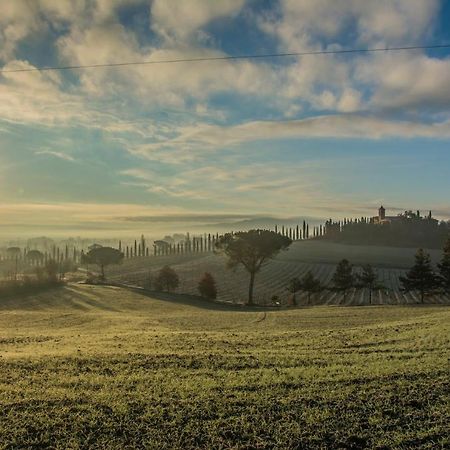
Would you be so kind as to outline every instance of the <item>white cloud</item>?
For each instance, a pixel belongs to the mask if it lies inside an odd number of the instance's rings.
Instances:
[[[178,44],[184,47],[183,42],[189,41],[196,33],[198,38],[200,29],[215,19],[226,17],[231,17],[237,14],[245,4],[245,0],[185,0],[181,1],[177,0],[154,0],[151,7],[152,24],[152,28],[169,42]]]
[[[62,152],[49,150],[41,150],[34,153],[37,155],[46,155],[58,158],[67,161],[74,162],[75,158],[72,156],[68,154]]]
[[[416,53],[407,54],[380,54],[369,59],[359,60],[357,68],[357,80],[374,88],[374,93],[370,101],[370,106],[386,108],[419,108],[425,111],[429,109],[434,110],[448,110],[450,101],[450,59],[442,59],[432,58]]]
[[[450,62],[416,54],[392,54],[354,57],[350,60],[334,56],[302,57],[291,64],[274,66],[268,62],[236,61],[138,66],[111,69],[105,68],[78,70],[81,89],[75,85],[67,87],[55,73],[3,74],[0,78],[0,118],[10,121],[97,127],[117,136],[131,132],[143,138],[166,139],[170,133],[161,132],[165,124],[133,122],[137,115],[167,109],[171,112],[190,114],[189,124],[207,118],[209,122],[224,123],[235,114],[236,102],[214,111],[208,101],[217,94],[236,94],[262,106],[267,117],[281,116],[293,119],[305,110],[313,115],[325,112],[354,112],[396,107],[446,110],[449,104]],[[190,57],[218,57],[226,55],[220,50],[204,47],[201,40],[189,39],[213,20],[235,16],[245,6],[245,0],[222,1],[190,0],[181,2],[157,0],[151,3],[143,0],[91,0],[63,1],[39,0],[34,3],[11,0],[0,25],[22,23],[26,32],[16,36],[24,36],[46,26],[43,19],[57,26],[63,22],[69,24],[69,32],[58,39],[56,45],[63,64],[100,64],[121,61],[152,61]],[[364,2],[353,0],[281,0],[280,16],[259,18],[262,28],[277,38],[283,49],[321,49],[324,37],[330,48],[339,48],[340,35],[351,22],[355,28],[358,42],[370,44],[398,39],[417,39],[425,34],[436,13],[438,1],[402,0]],[[152,27],[171,39],[159,42],[160,48],[142,44],[134,30],[119,23],[117,12],[120,7],[137,3],[148,4]],[[135,152],[149,154],[163,148],[165,144],[151,144],[137,148],[134,144],[129,144]],[[26,61],[11,61],[5,68],[32,66]],[[180,130],[181,134],[197,132],[193,125]],[[11,40],[10,52],[21,38]],[[186,36],[183,46],[178,43],[179,36]],[[170,151],[162,156],[167,161],[172,158]],[[182,145],[189,149],[189,140],[184,138]],[[191,158],[185,151],[184,158]]]
[[[395,52],[387,55],[364,55],[348,57],[327,55],[328,56],[301,57],[286,69],[281,91],[286,100],[301,99],[317,111],[330,110],[346,112],[365,110],[371,106],[407,106],[424,102],[424,106],[435,105],[437,97],[448,106],[447,86],[450,72],[446,64],[439,60],[420,54]],[[277,39],[281,51],[311,51],[361,47],[405,46],[420,43],[430,34],[440,6],[439,0],[387,0],[371,1],[349,0],[280,0],[279,14],[270,14],[259,18],[260,28]],[[373,99],[364,100],[361,90],[373,93]],[[347,43],[349,29],[355,31],[352,43]],[[395,82],[403,83],[401,89],[393,86]]]
[[[232,126],[221,126],[205,124],[200,124],[190,127],[181,127],[177,137],[160,142],[139,145],[127,149],[132,153],[153,160],[160,160],[165,157],[167,162],[185,162],[204,155],[204,151],[212,151],[227,148],[248,142],[264,140],[324,138],[349,139],[369,139],[396,138],[410,139],[419,137],[432,138],[450,138],[450,122],[442,122],[429,124],[409,121],[398,121],[354,114],[346,115],[337,115],[321,116],[299,120],[281,121],[254,121]]]
[[[262,28],[278,37],[283,48],[297,51],[310,48],[317,48],[325,41],[328,45],[339,44],[342,32],[354,26],[358,42],[368,44],[378,44],[385,43],[391,45],[415,42],[426,34],[432,24],[440,5],[439,0],[382,0],[372,1],[350,0],[280,0],[280,14],[266,17],[259,22]]]
[[[212,94],[222,92],[238,92],[250,95],[260,94],[265,91],[268,98],[274,91],[277,81],[277,74],[272,72],[268,66],[254,64],[248,61],[228,62],[219,62],[163,64],[143,66],[139,65],[113,69],[101,68],[82,70],[80,78],[83,88],[86,93],[100,97],[121,95],[127,98],[132,98],[146,105],[146,109],[154,109],[161,106],[183,109],[188,98],[203,106]],[[61,38],[58,43],[58,48],[67,64],[80,65],[103,64],[127,61],[155,61],[205,57],[221,57],[225,54],[217,50],[193,47],[187,47],[182,50],[163,48],[144,48],[140,47],[134,34],[118,23],[104,25],[97,25],[88,29],[73,29],[70,34]]]
[[[0,23],[0,59],[5,61],[9,59],[13,56],[19,42],[33,32],[37,32],[42,25],[37,14],[36,5],[31,4],[25,0],[6,0],[1,4]]]
[[[336,110],[344,112],[351,112],[358,111],[361,106],[361,93],[355,89],[346,87],[348,88],[345,88],[339,101]]]

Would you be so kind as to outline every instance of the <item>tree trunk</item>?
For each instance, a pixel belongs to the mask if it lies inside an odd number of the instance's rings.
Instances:
[[[104,266],[102,263],[101,268],[102,280],[105,280]]]
[[[369,305],[372,305],[372,289],[369,289]]]
[[[423,289],[421,291],[421,301],[422,305],[424,303],[424,299],[425,293]]]
[[[253,305],[253,293],[254,287],[255,273],[253,272],[251,273],[250,273],[249,292],[248,301],[248,305]]]

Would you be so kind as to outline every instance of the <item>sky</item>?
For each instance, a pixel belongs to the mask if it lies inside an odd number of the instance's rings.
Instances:
[[[432,210],[438,218],[450,219],[450,53],[449,49],[328,55],[93,68],[59,71],[11,72],[7,70],[53,66],[87,65],[236,55],[450,44],[450,2],[434,0],[239,0],[0,0],[0,237],[48,235],[124,235],[142,231],[189,230],[189,226],[229,222],[255,217],[335,217],[373,215],[382,203],[391,215],[406,209]]]

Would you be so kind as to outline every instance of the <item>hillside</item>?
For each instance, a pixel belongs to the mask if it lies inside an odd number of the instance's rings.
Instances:
[[[289,295],[286,288],[291,278],[300,277],[310,270],[326,285],[330,285],[336,264],[345,257],[357,266],[369,263],[377,267],[380,280],[385,289],[375,293],[374,304],[409,304],[418,303],[415,293],[405,294],[400,291],[399,277],[413,263],[415,249],[396,249],[387,247],[355,246],[310,240],[306,241],[294,242],[288,251],[282,253],[274,260],[269,262],[256,277],[255,298],[259,304],[269,304],[273,296],[277,296],[280,300],[285,301]],[[226,266],[226,261],[223,257],[209,253],[201,254],[173,255],[125,260],[123,264],[109,269],[109,278],[114,281],[145,287],[150,276],[155,274],[159,268],[167,264],[173,267],[179,275],[181,283],[178,292],[196,295],[198,281],[204,272],[210,272],[216,280],[218,289],[218,300],[233,303],[245,303],[247,294],[248,274],[241,268],[231,272]],[[312,304],[341,304],[343,300],[341,295],[324,290],[320,295],[312,297]],[[369,300],[369,292],[353,290],[347,299],[346,304],[367,304]],[[426,300],[431,303],[443,303],[450,302],[450,297],[434,296]],[[435,262],[439,260],[441,252],[435,250],[430,252]],[[306,295],[300,295],[298,299],[301,305],[306,303]]]
[[[0,448],[146,448],[155,449],[186,448],[323,448],[324,444],[329,448],[445,448],[450,445],[446,426],[450,420],[447,401],[450,322],[450,309],[444,306],[348,308],[324,307],[269,311],[239,311],[186,298],[158,299],[124,289],[78,285],[72,285],[32,297],[1,301],[0,309]]]

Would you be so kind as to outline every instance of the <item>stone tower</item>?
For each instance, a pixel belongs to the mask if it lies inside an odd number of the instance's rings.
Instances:
[[[379,220],[380,222],[385,220],[386,214],[385,216],[386,211],[384,207],[382,205],[379,209]]]

